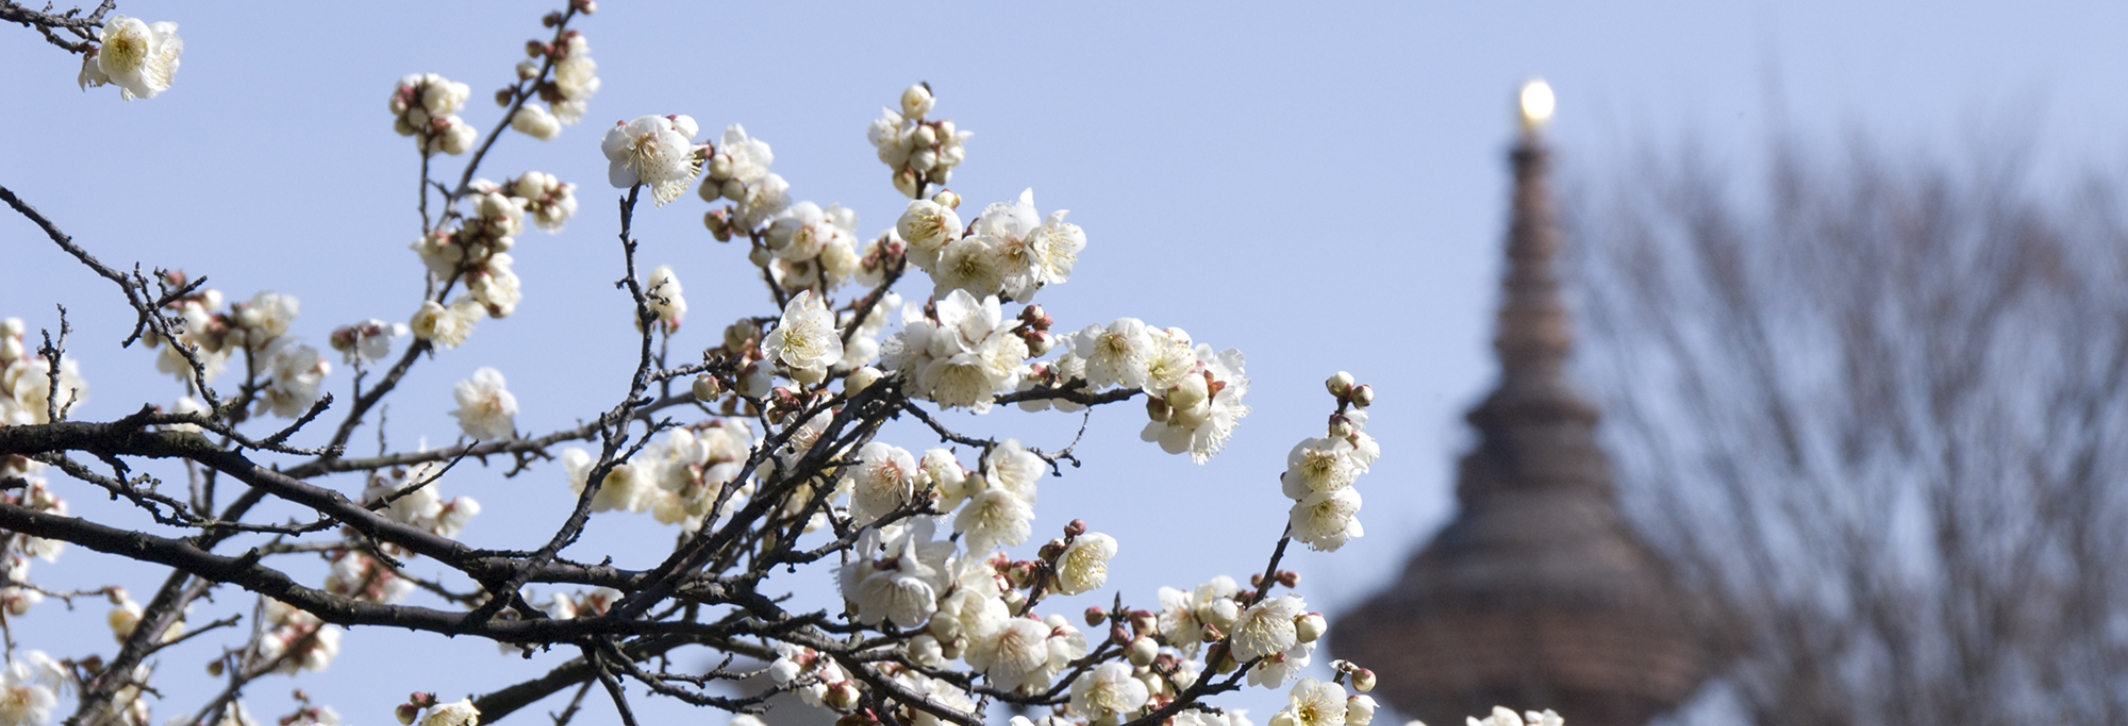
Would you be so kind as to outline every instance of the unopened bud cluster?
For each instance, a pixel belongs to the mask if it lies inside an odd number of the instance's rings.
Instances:
[[[471,92],[467,84],[450,81],[437,74],[408,74],[399,81],[390,98],[388,106],[394,116],[393,129],[400,135],[414,137],[420,154],[431,155],[439,151],[453,155],[464,154],[477,138],[477,130],[457,115]]]
[[[868,138],[875,148],[879,159],[892,169],[892,182],[895,188],[907,197],[918,199],[929,184],[944,185],[950,180],[953,171],[965,158],[964,142],[973,132],[958,129],[951,120],[931,120],[926,118],[936,102],[928,83],[918,83],[904,91],[900,100],[900,110],[882,108],[882,117],[872,122],[868,130]]]

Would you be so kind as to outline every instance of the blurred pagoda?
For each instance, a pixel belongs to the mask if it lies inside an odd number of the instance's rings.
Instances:
[[[1716,601],[1682,590],[1667,565],[1629,526],[1617,502],[1608,460],[1595,441],[1599,412],[1579,395],[1564,375],[1572,336],[1553,261],[1563,242],[1555,224],[1542,131],[1554,105],[1550,88],[1535,80],[1520,93],[1524,133],[1511,153],[1514,187],[1503,295],[1494,345],[1502,368],[1497,388],[1465,417],[1479,434],[1478,445],[1460,461],[1456,490],[1461,511],[1407,564],[1397,583],[1338,619],[1329,632],[1333,654],[1378,673],[1376,696],[1403,714],[1440,726],[1504,705],[1517,711],[1555,709],[1573,726],[1638,726],[1684,702],[1722,663]]]

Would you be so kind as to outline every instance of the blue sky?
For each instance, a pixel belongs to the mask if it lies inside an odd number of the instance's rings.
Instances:
[[[1117,592],[1150,606],[1155,589],[1260,569],[1285,515],[1274,477],[1294,441],[1320,433],[1324,376],[1345,369],[1379,389],[1371,428],[1384,458],[1360,483],[1367,536],[1335,554],[1293,557],[1311,606],[1335,614],[1384,583],[1451,508],[1452,461],[1469,440],[1459,414],[1485,390],[1515,86],[1543,75],[1560,96],[1552,136],[1567,174],[1617,184],[1645,150],[1691,143],[1746,174],[1777,133],[1828,151],[1859,135],[1953,159],[1966,147],[2025,142],[2042,181],[2124,162],[2128,7],[2101,3],[1631,2],[1416,3],[756,4],[654,8],[614,1],[582,24],[605,82],[586,121],[550,143],[508,134],[489,158],[491,179],[537,168],[578,184],[583,209],[562,235],[527,234],[515,251],[528,298],[514,318],[483,323],[468,344],[421,365],[390,410],[394,442],[451,441],[449,385],[485,365],[500,367],[522,399],[521,430],[550,430],[596,414],[621,391],[630,355],[612,208],[596,138],[610,122],[645,114],[690,113],[709,134],[735,121],[771,145],[795,198],[856,207],[865,235],[890,226],[902,207],[864,138],[864,126],[911,81],[931,82],[941,116],[977,133],[952,187],[977,206],[1034,188],[1039,209],[1069,208],[1090,239],[1071,282],[1039,299],[1066,328],[1132,315],[1247,354],[1253,408],[1227,452],[1201,468],[1137,441],[1138,409],[1098,410],[1081,449],[1087,465],[1045,485],[1036,525],[1044,533],[1080,516],[1123,546],[1107,590],[1056,606],[1069,613]],[[237,300],[265,288],[302,298],[296,331],[321,347],[330,328],[370,317],[405,320],[421,290],[412,142],[392,134],[385,99],[400,74],[432,71],[474,86],[466,118],[486,130],[500,114],[482,99],[506,81],[545,6],[515,3],[265,5],[122,3],[120,12],[179,23],[188,48],[174,89],[155,99],[122,104],[113,89],[76,90],[76,61],[21,28],[0,27],[0,66],[12,69],[0,106],[0,183],[36,204],[107,262],[185,268]],[[18,220],[0,221],[0,314],[54,326],[53,302],[69,307],[92,396],[76,416],[105,420],[180,393],[142,351],[117,351],[129,317],[115,293]],[[405,691],[488,692],[562,658],[500,659],[489,645],[356,632],[329,674],[302,684],[360,724],[380,723]],[[732,318],[766,311],[737,247],[712,242],[699,223],[705,205],[692,196],[637,216],[645,263],[675,265],[694,307],[675,347],[700,349]],[[513,547],[559,520],[570,495],[552,470],[505,481],[490,471],[447,483],[488,506],[465,535],[477,543]],[[24,644],[70,655],[110,649],[96,603],[71,618],[54,602],[17,624]],[[645,518],[601,520],[573,554],[645,562],[671,540]],[[56,585],[119,582],[144,593],[160,576],[76,550],[36,573]],[[955,422],[1053,447],[1070,440],[1078,420],[1010,414]],[[205,641],[164,655],[165,672],[196,685],[213,647]],[[268,679],[254,689],[262,713],[276,713],[288,684]],[[1265,719],[1280,698],[1260,689],[1236,701]],[[111,511],[77,488],[76,512]],[[662,719],[687,715],[669,704],[648,709]],[[929,445],[906,430],[896,444]]]

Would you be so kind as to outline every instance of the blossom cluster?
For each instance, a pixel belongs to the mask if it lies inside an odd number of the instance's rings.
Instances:
[[[542,140],[558,138],[562,125],[572,125],[582,120],[588,109],[588,102],[603,84],[596,74],[598,65],[591,57],[588,42],[580,32],[574,29],[563,32],[558,42],[529,41],[526,46],[528,59],[520,61],[516,69],[519,80],[540,79],[542,56],[552,63],[552,77],[539,83],[535,91],[538,98],[548,104],[547,108],[524,104],[511,118],[511,128]],[[501,95],[497,98],[507,106],[511,95]],[[506,89],[505,94],[513,94],[515,89]]]
[[[185,46],[174,22],[149,23],[122,15],[115,15],[104,22],[98,38],[99,44],[84,55],[83,64],[77,80],[82,89],[107,85],[118,85],[122,99],[151,98],[171,87]]]
[[[958,129],[952,121],[926,119],[936,100],[928,83],[920,83],[906,89],[900,98],[900,111],[882,108],[882,116],[870,124],[866,135],[876,150],[878,158],[892,170],[892,183],[897,190],[911,198],[920,197],[928,184],[944,185],[950,180],[953,170],[966,159],[964,144],[973,132]]]
[[[705,202],[729,201],[732,206],[706,213],[705,224],[719,241],[728,241],[734,233],[749,235],[790,205],[789,184],[780,176],[769,171],[773,158],[772,149],[766,142],[750,137],[741,125],[734,123],[727,127],[719,140],[711,145],[706,164],[705,181],[697,190]]]
[[[194,384],[193,360],[198,361],[200,378],[210,382],[234,352],[245,354],[246,378],[257,382],[253,415],[271,414],[284,418],[299,418],[323,397],[323,380],[333,367],[319,352],[289,332],[301,307],[297,297],[263,290],[248,301],[232,303],[226,312],[210,312],[223,301],[220,292],[205,288],[169,303],[177,322],[172,341],[151,333],[144,337],[151,346],[160,347],[157,369],[174,375],[182,382]],[[179,411],[196,412],[204,410],[188,398],[179,402]],[[181,273],[169,273],[164,277],[167,284],[182,284]],[[385,329],[377,329],[376,336],[389,338]]]
[[[955,210],[959,197],[947,191],[928,199],[911,200],[895,228],[908,247],[908,260],[931,275],[937,297],[951,290],[963,290],[978,296],[1001,295],[1010,300],[1027,302],[1044,286],[1066,282],[1087,240],[1081,227],[1064,221],[1068,211],[1058,210],[1043,218],[1035,209],[1032,189],[1025,190],[1015,201],[990,204],[965,230]]]
[[[651,512],[660,523],[681,525],[687,532],[700,529],[725,486],[736,478],[756,442],[751,428],[743,419],[717,418],[702,424],[671,429],[662,440],[652,443],[630,461],[615,463],[604,476],[591,504],[593,511]],[[559,456],[573,492],[582,494],[597,461],[581,448],[569,448]],[[727,516],[741,499],[752,494],[751,482],[742,482],[715,516]]]
[[[523,299],[521,279],[513,272],[514,259],[509,252],[522,232],[528,211],[540,228],[557,232],[577,208],[573,185],[533,170],[500,185],[482,178],[473,182],[466,197],[468,212],[457,216],[458,226],[438,226],[410,245],[432,276],[441,281],[463,281],[466,291],[447,305],[439,300],[425,300],[408,325],[415,337],[448,349],[464,343],[481,317],[503,318],[512,314]]]
[[[1341,371],[1325,382],[1331,393],[1339,399],[1339,411],[1332,415],[1326,437],[1303,439],[1289,453],[1287,471],[1280,476],[1284,495],[1296,501],[1288,516],[1291,535],[1318,551],[1335,551],[1352,538],[1361,537],[1364,531],[1356,517],[1362,499],[1352,485],[1359,475],[1366,472],[1379,455],[1379,445],[1362,430],[1368,417],[1365,408],[1373,402],[1372,386],[1356,384],[1349,374]]]
[[[54,563],[64,548],[64,542],[0,530],[0,607],[4,607],[6,616],[20,617],[44,599],[42,592],[30,584],[30,568],[32,558]],[[39,475],[46,465],[28,457],[17,455],[0,455],[0,479],[22,479],[26,485],[0,493],[0,502],[44,514],[64,516],[68,513],[67,502],[51,490],[46,479]]]
[[[471,147],[478,134],[477,130],[457,115],[470,95],[470,88],[467,84],[450,81],[435,73],[406,75],[400,79],[389,99],[388,108],[394,117],[393,128],[398,135],[414,137],[419,152],[425,156],[440,152],[454,155],[464,154]]]

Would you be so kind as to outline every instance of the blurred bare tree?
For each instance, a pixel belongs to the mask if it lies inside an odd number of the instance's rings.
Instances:
[[[1691,580],[1720,590],[1734,603],[1740,655],[1728,679],[1750,722],[1765,724],[2128,723],[2128,424],[2128,196],[2103,178],[2039,195],[2015,155],[1958,168],[1900,164],[1867,149],[1822,163],[1791,147],[1773,154],[1765,178],[1747,181],[1690,154],[1641,165],[1615,183],[1585,185],[1568,217],[1578,256],[1585,345],[1579,373],[1601,399],[1623,496],[1633,517]]]

